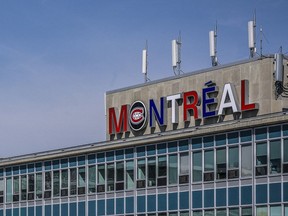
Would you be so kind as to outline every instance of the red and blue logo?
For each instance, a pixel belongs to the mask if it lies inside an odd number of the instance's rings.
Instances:
[[[139,131],[143,129],[146,125],[147,119],[147,113],[146,108],[143,102],[139,101],[135,101],[130,108],[129,123],[130,127],[135,131]]]

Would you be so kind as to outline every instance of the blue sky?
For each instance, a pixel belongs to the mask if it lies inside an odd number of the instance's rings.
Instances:
[[[252,19],[255,8],[257,15],[257,32],[262,27],[266,38],[263,42],[263,53],[276,53],[282,44],[284,52],[288,52],[287,0],[219,0],[215,1],[201,0],[147,0],[143,1],[127,0],[81,0],[32,0],[26,1],[13,0],[9,1],[0,1],[0,141],[2,149],[0,157],[19,155],[101,141],[105,138],[104,92],[136,84],[142,83],[144,78],[141,73],[141,53],[147,39],[149,46],[149,76],[152,81],[174,75],[171,68],[171,40],[176,39],[181,30],[182,42],[182,71],[187,72],[210,67],[208,32],[213,29],[216,21],[218,22],[218,60],[222,64],[249,58],[247,31],[247,22]]]

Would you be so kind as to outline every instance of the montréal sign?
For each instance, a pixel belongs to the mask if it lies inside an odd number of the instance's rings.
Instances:
[[[108,113],[109,135],[125,133],[130,131],[135,132],[143,131],[149,125],[150,128],[156,127],[156,122],[159,127],[165,127],[167,124],[167,109],[171,109],[171,124],[179,124],[179,110],[181,106],[183,110],[183,115],[180,120],[184,122],[190,122],[193,117],[196,120],[211,118],[219,118],[226,115],[228,110],[234,114],[259,109],[259,105],[256,103],[249,103],[249,84],[248,80],[241,80],[240,104],[239,102],[237,93],[235,87],[232,83],[226,83],[223,87],[222,94],[220,98],[220,102],[218,104],[218,87],[211,81],[205,84],[206,85],[202,90],[202,97],[200,97],[198,92],[194,90],[163,97],[157,100],[149,99],[148,104],[148,111],[143,101],[136,101],[130,105],[131,104],[125,104],[121,106],[120,111],[115,107],[110,107]]]

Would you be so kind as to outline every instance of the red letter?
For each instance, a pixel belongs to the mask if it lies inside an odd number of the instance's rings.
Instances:
[[[118,121],[117,123],[117,118],[119,114],[119,112],[116,113],[118,114],[115,114],[115,109],[118,111],[117,108],[113,108],[109,108],[109,134],[113,134],[117,133],[127,132],[128,128],[128,105],[123,105],[121,106],[120,117],[119,116]]]
[[[184,121],[191,121],[189,120],[188,119],[188,115],[190,116],[189,112],[187,111],[192,110],[193,110],[193,115],[195,120],[198,119],[198,110],[196,106],[197,106],[198,102],[198,95],[196,91],[191,91],[189,92],[185,92],[183,95],[183,107]],[[188,101],[192,101],[191,98],[193,98],[193,102],[192,102],[188,104]]]
[[[260,106],[256,103],[249,104],[249,81],[247,80],[241,80],[241,109],[242,111],[246,111],[251,110],[258,109],[258,106]]]

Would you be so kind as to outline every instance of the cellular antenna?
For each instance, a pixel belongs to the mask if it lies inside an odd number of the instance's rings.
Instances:
[[[255,39],[256,35],[255,36],[256,32],[255,30],[256,28],[256,13],[255,11],[253,21],[249,21],[248,24],[248,42],[250,53],[250,58],[253,58],[255,56],[256,50],[256,43]]]
[[[147,73],[148,71],[148,44],[146,40],[146,44],[145,47],[142,52],[142,72],[144,75],[144,79],[145,83],[150,80],[148,77]]]
[[[181,69],[181,43],[182,45],[181,38],[181,33],[179,33],[179,36],[177,40],[172,40],[172,65],[173,71],[175,75],[180,75]]]
[[[214,31],[210,31],[209,34],[209,39],[210,51],[210,55],[212,63],[212,66],[216,66],[218,65],[217,54],[216,45],[217,47],[217,21],[216,23],[215,29]]]

